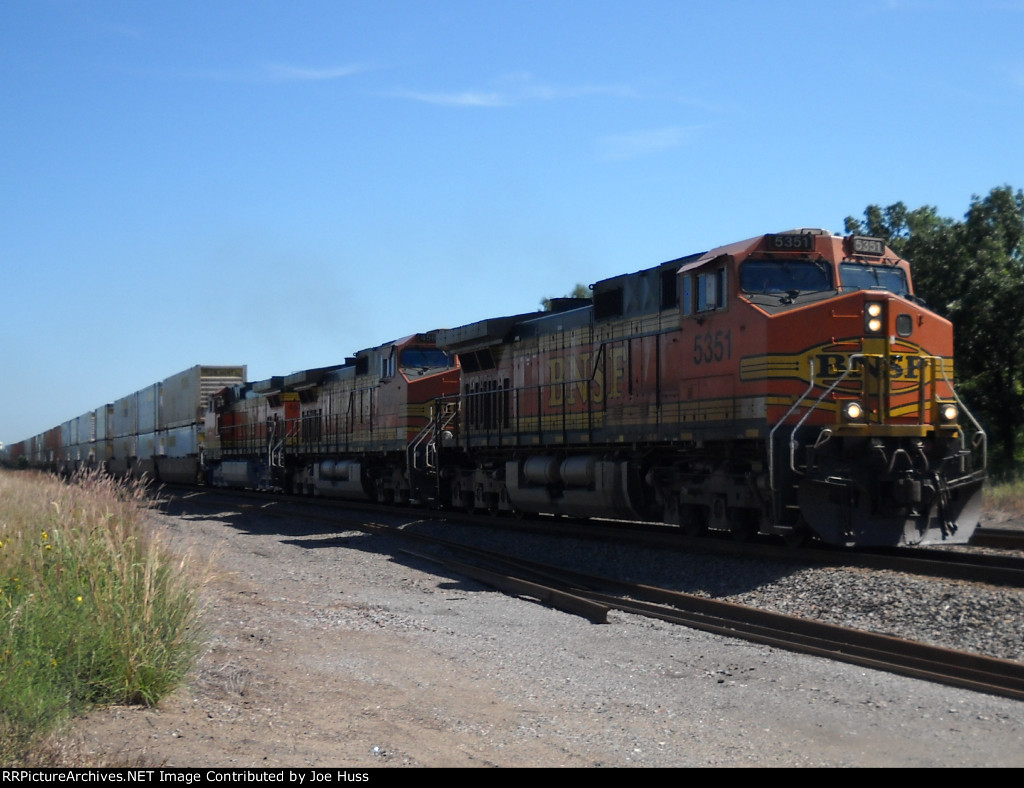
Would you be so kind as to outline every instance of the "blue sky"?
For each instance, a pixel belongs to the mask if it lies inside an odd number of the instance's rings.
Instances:
[[[251,380],[339,362],[357,350],[413,333],[537,309],[544,296],[765,232],[812,226],[842,231],[843,219],[875,204],[933,205],[945,216],[961,219],[972,198],[1005,184],[1024,189],[1024,0],[618,0],[375,0],[115,2],[111,0],[2,0],[0,6],[0,258],[5,273],[0,324],[0,442],[18,441],[196,364],[247,364]]]

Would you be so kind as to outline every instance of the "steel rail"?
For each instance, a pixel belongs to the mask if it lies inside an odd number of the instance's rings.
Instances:
[[[978,546],[1024,550],[1024,531],[998,528],[991,528],[979,527],[974,532],[970,544]]]
[[[946,685],[1024,701],[1024,663],[990,657],[763,610],[659,588],[590,575],[539,563],[508,558],[488,551],[447,543],[446,548],[506,568],[500,576],[511,577],[510,571],[520,572],[523,580],[549,592],[561,592],[624,612],[651,617],[713,633]]]

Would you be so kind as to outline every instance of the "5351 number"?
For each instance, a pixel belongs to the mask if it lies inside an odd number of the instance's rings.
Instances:
[[[731,359],[732,354],[730,330],[717,330],[717,331],[694,335],[694,352],[693,359],[695,364],[699,365]]]

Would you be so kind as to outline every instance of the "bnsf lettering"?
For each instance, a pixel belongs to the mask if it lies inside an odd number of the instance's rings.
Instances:
[[[607,357],[612,365],[606,375],[602,375],[600,368],[595,375],[592,368],[594,354],[589,352],[563,358],[553,357],[548,359],[549,382],[548,407],[573,406],[579,403],[599,404],[605,401],[606,392],[613,399],[621,397],[626,373],[625,364],[625,348],[619,347],[608,350]]]
[[[823,378],[839,377],[848,371],[855,377],[864,369],[872,377],[879,378],[887,367],[880,358],[855,358],[848,367],[848,357],[841,354],[818,354],[814,356],[816,375]],[[918,356],[893,355],[889,357],[887,368],[889,378],[919,380],[926,360]]]

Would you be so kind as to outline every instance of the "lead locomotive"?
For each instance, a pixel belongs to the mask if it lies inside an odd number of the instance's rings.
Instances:
[[[690,533],[722,528],[741,536],[758,531],[799,540],[813,534],[828,543],[847,545],[949,544],[968,541],[978,521],[985,464],[985,435],[957,397],[953,383],[953,335],[950,323],[924,307],[913,295],[910,267],[878,239],[803,230],[758,237],[594,284],[592,302],[563,313],[486,321],[439,334],[439,344],[462,359],[459,432],[447,445],[456,453],[452,499],[457,505],[591,516],[602,515],[677,523]]]

